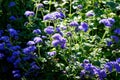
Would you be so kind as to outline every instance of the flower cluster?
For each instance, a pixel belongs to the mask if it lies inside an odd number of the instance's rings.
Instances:
[[[52,36],[53,39],[52,44],[54,47],[57,47],[59,44],[62,49],[66,48],[66,39],[61,36],[61,35],[57,33]]]
[[[101,23],[105,25],[107,27],[112,27],[115,22],[116,21],[112,18],[105,18],[107,19],[102,19],[98,22],[101,24]]]
[[[94,66],[88,61],[90,60],[84,60],[82,64],[81,65],[84,69],[81,71],[80,76],[81,78],[85,78],[86,75],[89,75],[89,77],[97,76],[100,80],[104,80],[102,79],[105,78],[107,75],[105,69],[102,69],[101,71],[101,69]]]
[[[66,17],[65,16],[63,13],[64,12],[51,12],[53,13],[46,14],[43,18],[43,20],[53,20],[60,19],[60,20]]]

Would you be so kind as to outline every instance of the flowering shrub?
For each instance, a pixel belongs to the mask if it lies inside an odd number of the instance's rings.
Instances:
[[[6,0],[2,0],[0,10],[0,19],[1,17],[0,24],[1,28],[0,29],[0,79],[3,80],[62,80],[60,79],[67,80],[113,80],[117,80],[120,78],[119,73],[120,75],[120,47],[119,43],[120,33],[119,23],[120,17],[120,1],[114,0],[104,0],[106,1],[101,0],[95,1],[85,0],[87,1],[79,0],[39,0],[33,0],[29,1],[25,0],[16,0],[10,1]]]

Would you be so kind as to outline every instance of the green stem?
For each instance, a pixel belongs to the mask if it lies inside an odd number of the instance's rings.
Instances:
[[[71,15],[72,4],[72,0],[70,0],[70,10],[69,14]]]
[[[39,43],[37,43],[38,51],[38,56],[41,57],[40,51],[40,47]]]
[[[51,10],[51,6],[52,0],[50,0],[49,7],[49,13]]]
[[[37,18],[38,12],[38,6],[36,9],[36,13],[35,18]]]
[[[103,41],[107,33],[107,30],[106,30],[103,35],[101,40],[99,44],[101,44]]]

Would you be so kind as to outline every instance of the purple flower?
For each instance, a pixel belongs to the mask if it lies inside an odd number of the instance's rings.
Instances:
[[[41,3],[40,3],[36,5],[38,9],[43,8],[45,6]]]
[[[6,56],[2,53],[0,53],[0,60],[4,58]]]
[[[110,28],[112,25],[113,27],[113,25],[115,22],[115,20],[111,18],[107,18],[109,19],[102,19],[98,22],[101,24],[101,23],[105,25],[105,26]]]
[[[81,24],[78,28],[79,30],[83,30],[85,33],[88,29],[88,24],[84,22],[81,22]]]
[[[8,29],[8,30],[11,37],[15,37],[19,35],[18,34],[16,30],[12,28]]]
[[[116,62],[119,63],[120,63],[120,58],[116,59]]]
[[[34,16],[36,14],[32,11],[27,11],[23,14],[27,17],[30,16]]]
[[[43,20],[52,20],[61,19],[65,17],[65,15],[61,12],[51,12],[53,13],[46,14],[43,18]]]
[[[35,37],[34,40],[35,43],[41,43],[42,41],[43,40],[39,37]]]
[[[61,43],[60,46],[62,49],[66,48],[66,43]]]
[[[56,30],[56,32],[59,32],[57,33],[61,32],[60,27],[57,27]]]
[[[111,62],[107,62],[104,66],[104,68],[108,70],[110,72],[112,72],[113,68],[113,66]]]
[[[20,72],[19,70],[13,70],[12,73],[15,78],[20,78],[21,77]]]
[[[32,33],[37,34],[41,34],[41,30],[40,29],[36,29],[32,31],[34,32]]]
[[[9,37],[7,36],[2,36],[0,39],[1,40],[5,42],[10,42]]]
[[[53,16],[50,14],[46,14],[43,18],[43,20],[53,20]]]
[[[111,35],[111,39],[113,39],[117,44],[119,41],[119,37],[113,35],[112,37]]]
[[[16,19],[16,17],[14,16],[10,16],[10,18],[8,18],[12,21],[15,21]]]
[[[72,26],[77,26],[75,27],[79,26],[78,22],[74,21],[72,21],[72,23],[71,21],[69,25]]]
[[[115,33],[119,35],[120,35],[120,28],[118,28],[114,30],[114,34]]]
[[[107,41],[107,46],[111,46],[113,43],[112,41]]]
[[[117,62],[113,62],[114,67],[118,73],[119,71],[120,73],[120,67],[118,63]]]
[[[2,31],[4,30],[0,30],[0,38],[4,32]]]
[[[50,14],[52,15],[54,19],[61,19],[65,17],[65,15],[61,12],[54,12]]]
[[[54,56],[56,53],[56,51],[51,51],[53,52],[48,52],[49,57],[50,56]]]
[[[5,44],[4,43],[0,43],[0,50],[5,50]]]
[[[42,36],[41,35],[42,39],[46,39],[48,37],[46,36]]]
[[[13,63],[15,68],[18,68],[19,64],[20,64],[21,60],[20,58],[17,58],[14,63]]]
[[[61,26],[59,27],[63,30],[66,30],[68,28],[65,26]]]
[[[52,41],[52,45],[55,47],[57,47],[59,44],[60,46],[63,50],[66,46],[66,39],[61,36],[61,35],[57,33],[55,34],[51,37],[55,40]]]
[[[35,51],[36,49],[36,47],[34,46],[30,46],[28,47],[23,49],[23,53],[26,54],[28,54]]]
[[[12,54],[12,56],[16,56],[16,57],[20,55],[20,51],[14,51]]]
[[[72,33],[70,32],[68,32],[66,33],[67,37],[73,36],[72,35]]]
[[[8,7],[12,7],[16,5],[17,4],[13,1],[9,3]]]
[[[84,64],[89,63],[89,60],[85,59],[84,59],[83,63],[86,63]]]
[[[20,49],[22,47],[18,46],[11,46],[9,49],[13,51],[16,51]]]
[[[91,10],[87,12],[86,15],[87,17],[92,16],[94,16],[96,14],[92,11],[94,10]]]
[[[54,33],[54,29],[53,26],[48,26],[48,27],[44,29],[44,32],[48,34],[53,34]]]
[[[52,38],[55,39],[59,40],[63,37],[59,34],[57,33],[53,35]]]
[[[56,47],[60,44],[60,41],[58,40],[53,40],[52,43],[53,46]]]
[[[80,77],[83,77],[85,75],[86,71],[85,70],[81,70]]]
[[[84,7],[81,5],[76,6],[79,8],[77,9],[82,9]]]
[[[107,75],[105,70],[103,69],[102,71],[101,69],[99,75],[100,79],[105,78]]]
[[[37,63],[33,62],[30,64],[31,68],[32,69],[36,69],[36,70],[41,68],[37,65],[35,64]]]
[[[112,24],[116,23],[114,22],[116,21],[112,18],[108,18],[108,21]]]
[[[28,41],[27,44],[29,46],[31,46],[35,45],[35,42],[33,41]]]

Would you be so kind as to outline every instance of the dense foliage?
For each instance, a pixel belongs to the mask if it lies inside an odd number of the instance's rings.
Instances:
[[[119,80],[120,78],[120,0],[0,0],[0,58],[0,80],[63,80]]]

